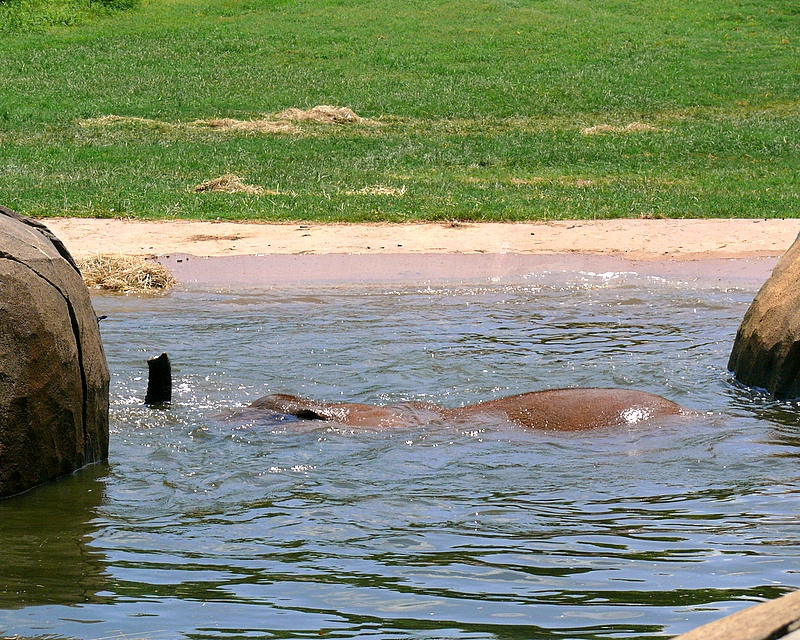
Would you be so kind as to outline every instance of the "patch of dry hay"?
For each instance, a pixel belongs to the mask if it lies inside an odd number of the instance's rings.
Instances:
[[[625,132],[643,133],[650,132],[656,132],[661,131],[656,127],[637,121],[629,124],[625,128]]]
[[[297,121],[314,122],[328,124],[338,124],[361,123],[366,121],[349,108],[326,105],[319,105],[307,110],[292,108],[285,110],[274,117],[281,119]]]
[[[118,116],[113,114],[79,121],[80,126],[107,126],[115,124],[128,124],[132,123],[163,128],[182,128],[205,127],[220,131],[238,131],[273,134],[286,133],[290,134],[299,132],[297,127],[290,123],[264,119],[248,121],[235,120],[230,118],[208,119],[209,120],[199,119],[187,124],[171,123],[152,119],[137,117]]]
[[[536,176],[529,178],[525,179],[519,178],[511,178],[510,181],[512,185],[519,186],[527,186],[544,183],[550,181],[544,177]]]
[[[271,117],[253,120],[239,120],[227,118],[198,119],[186,124],[174,123],[139,117],[120,116],[111,114],[79,121],[80,126],[107,126],[115,124],[136,124],[161,127],[178,128],[204,127],[219,131],[236,131],[267,134],[297,134],[301,130],[291,122],[309,122],[327,124],[341,124],[370,123],[367,119],[362,118],[349,108],[326,105],[319,105],[307,110],[291,108]]]
[[[176,281],[169,271],[160,264],[139,256],[129,256],[102,254],[98,254],[94,256],[77,262],[87,287],[91,288],[123,293],[158,293],[166,291],[175,285]]]
[[[602,125],[598,125],[582,129],[580,133],[583,135],[594,135],[608,133],[616,133],[621,132],[623,128],[605,124],[600,124]]]
[[[227,118],[203,120],[194,121],[195,125],[205,126],[220,131],[229,131],[233,130],[240,131],[271,134],[280,133],[296,133],[298,128],[287,122],[279,122],[265,119],[259,120],[244,121]]]
[[[231,174],[227,174],[217,178],[205,181],[198,185],[193,191],[198,192],[246,193],[252,195],[277,195],[277,192],[266,190],[259,186],[247,185],[238,176]]]
[[[629,124],[623,127],[603,124],[585,128],[580,131],[581,135],[593,135],[609,133],[636,133],[659,132],[658,128],[638,121]]]
[[[345,194],[350,196],[355,195],[364,195],[383,196],[400,197],[404,196],[406,192],[406,185],[399,188],[380,185],[375,185],[373,186],[365,187],[356,191],[346,191]]]
[[[161,126],[172,126],[167,123],[161,121],[139,117],[118,116],[110,114],[108,115],[86,119],[79,121],[79,126],[103,126],[118,123],[134,123]]]

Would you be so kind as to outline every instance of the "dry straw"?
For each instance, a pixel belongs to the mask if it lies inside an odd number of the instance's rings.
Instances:
[[[118,123],[128,124],[129,123],[164,126],[169,124],[164,122],[147,118],[138,117],[120,116],[112,114],[86,119],[79,121],[80,126],[90,126],[97,125],[101,126]]]
[[[226,174],[217,178],[205,181],[198,185],[193,191],[198,192],[244,193],[252,195],[277,195],[277,192],[268,192],[263,188],[259,186],[248,185],[243,182],[241,178],[233,174]]]
[[[357,195],[387,196],[398,197],[404,196],[406,192],[406,186],[404,185],[400,188],[381,185],[375,185],[373,186],[368,186],[356,191],[346,191],[345,194],[350,196]]]
[[[166,127],[209,128],[216,131],[236,131],[248,133],[273,134],[297,134],[301,130],[292,122],[304,122],[324,124],[375,124],[357,115],[351,108],[327,105],[319,105],[309,109],[289,108],[271,117],[252,120],[240,120],[229,118],[197,119],[185,125],[169,123],[148,118],[121,116],[112,114],[79,121],[81,126],[107,126],[117,124],[136,124],[150,126]]]
[[[652,125],[636,121],[623,127],[603,124],[585,128],[581,130],[581,134],[586,135],[595,135],[609,133],[639,133],[656,132],[660,130]]]
[[[303,110],[295,108],[288,109],[276,115],[277,119],[334,124],[360,123],[365,121],[349,108],[326,105],[319,105],[307,110]]]
[[[194,125],[207,127],[222,131],[240,131],[271,134],[280,133],[298,133],[298,128],[290,122],[307,122],[325,124],[346,124],[363,123],[368,122],[349,108],[327,105],[319,105],[307,110],[295,108],[290,108],[274,115],[272,119],[246,120],[237,120],[229,118],[198,120],[194,121]]]
[[[91,288],[123,293],[158,293],[166,291],[175,285],[176,281],[169,271],[158,263],[139,256],[132,256],[97,254],[91,257],[77,261],[87,287]]]
[[[266,119],[245,121],[226,118],[221,119],[197,120],[193,123],[196,125],[204,126],[221,131],[240,131],[271,134],[276,133],[294,133],[298,130],[295,126],[287,122],[278,122]]]

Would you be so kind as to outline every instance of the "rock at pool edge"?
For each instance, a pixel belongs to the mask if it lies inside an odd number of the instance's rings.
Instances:
[[[105,459],[108,455],[109,372],[97,321],[87,289],[71,256],[61,242],[42,224],[0,206],[0,497],[12,495],[74,471],[90,463]]]
[[[760,289],[745,315],[737,333],[727,367],[742,384],[765,389],[777,399],[800,398],[800,235],[779,261],[772,274]]]

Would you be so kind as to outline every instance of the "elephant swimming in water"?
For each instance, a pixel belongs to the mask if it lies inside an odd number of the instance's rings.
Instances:
[[[389,427],[425,424],[434,420],[459,421],[484,416],[497,416],[512,423],[528,428],[561,431],[571,431],[597,428],[634,425],[668,417],[692,413],[675,403],[655,394],[627,389],[598,388],[547,390],[516,395],[451,409],[424,402],[409,402],[386,406],[379,406],[356,403],[334,403],[318,402],[286,394],[267,395],[254,401],[249,408],[256,410],[268,410],[309,420],[320,420],[342,425],[365,427]]]
[[[558,431],[572,431],[608,427],[628,426],[655,421],[671,416],[690,415],[696,413],[662,397],[648,392],[615,388],[567,388],[524,393],[452,409],[425,402],[405,402],[387,406],[381,406],[358,403],[337,403],[319,402],[287,394],[273,394],[261,397],[250,404],[247,410],[257,412],[270,411],[303,419],[325,421],[342,425],[379,428],[422,425],[435,421],[458,422],[483,417],[490,418],[495,417],[527,428]],[[168,404],[171,396],[171,365],[166,353],[148,360],[148,391],[145,403],[149,405]]]

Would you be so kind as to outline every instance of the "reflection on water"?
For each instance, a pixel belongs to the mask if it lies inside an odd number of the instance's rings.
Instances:
[[[89,638],[255,637],[540,638],[659,637],[676,634],[797,586],[798,407],[774,402],[731,383],[725,368],[732,338],[755,290],[616,274],[560,274],[532,277],[516,284],[395,288],[371,286],[306,290],[178,291],[165,298],[96,297],[112,373],[112,458],[109,465],[0,504],[0,546],[7,571],[0,580],[0,633]],[[383,431],[344,429],[316,422],[236,412],[261,394],[286,391],[321,399],[384,403],[420,399],[454,407],[513,393],[563,386],[627,386],[658,393],[703,413],[650,427],[568,434],[533,432],[488,420]],[[143,408],[147,356],[169,351],[175,376],[173,407],[166,411]]]
[[[0,608],[19,608],[45,604],[73,605],[102,601],[98,594],[105,589],[104,564],[105,554],[91,548],[90,543],[99,530],[96,521],[98,507],[102,504],[104,490],[103,479],[108,469],[103,463],[88,467],[60,482],[52,483],[11,499],[0,502],[0,547],[2,551],[2,570],[0,574]]]

